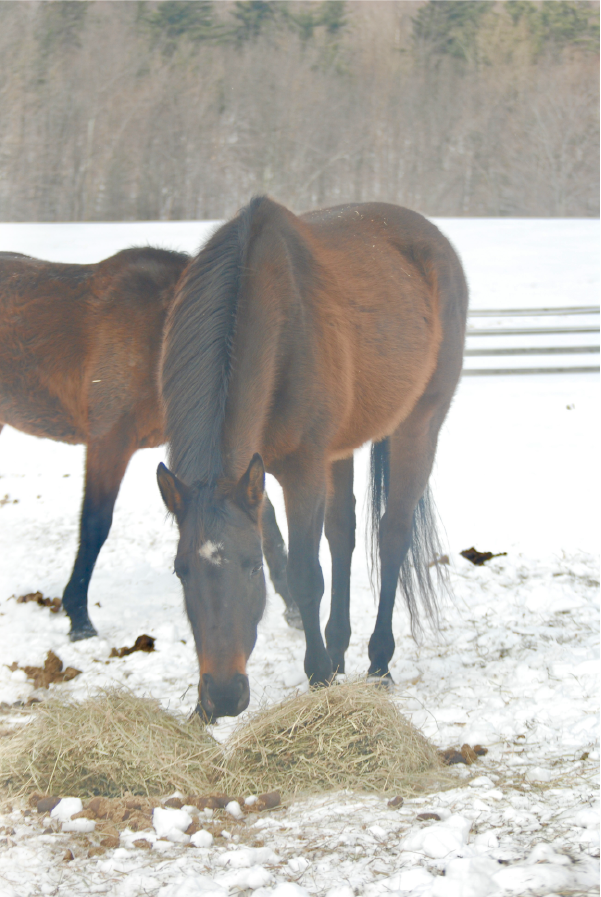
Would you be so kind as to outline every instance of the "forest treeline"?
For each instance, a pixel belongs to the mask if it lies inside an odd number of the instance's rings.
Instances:
[[[599,207],[599,4],[580,0],[505,0],[422,0],[418,2],[345,2],[341,0],[212,2],[205,0],[154,2],[17,2],[0,2],[0,219],[17,221],[195,219],[229,217],[254,194],[266,192],[297,211],[349,201],[381,200],[402,204],[432,215],[507,216],[598,216]]]

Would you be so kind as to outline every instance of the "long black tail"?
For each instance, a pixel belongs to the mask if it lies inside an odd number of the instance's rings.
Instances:
[[[399,573],[399,585],[410,613],[412,631],[414,635],[421,629],[420,610],[424,611],[427,617],[435,626],[438,622],[438,608],[437,595],[440,589],[450,590],[447,566],[435,562],[441,557],[442,549],[437,529],[437,515],[435,506],[428,485],[414,512],[410,544]],[[379,536],[381,519],[386,510],[389,490],[390,464],[390,450],[389,439],[371,444],[370,495],[368,521],[368,552],[372,585],[379,586]]]

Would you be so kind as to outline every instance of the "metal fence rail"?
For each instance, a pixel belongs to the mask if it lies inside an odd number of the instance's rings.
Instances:
[[[505,309],[501,310],[479,309],[470,309],[469,313],[470,317],[497,317],[501,316],[522,317],[529,317],[577,315],[599,315],[599,308],[588,306],[575,306],[573,307],[565,307],[529,309]]]
[[[574,342],[575,335],[599,333],[599,308],[590,306],[563,307],[531,309],[474,309],[469,312],[465,355],[466,359],[476,358],[487,359],[487,367],[477,368],[469,366],[469,361],[464,367],[463,376],[479,376],[572,373],[598,373],[600,369],[598,362],[599,342],[588,336],[586,343]],[[543,319],[547,317],[570,318],[586,315],[592,320],[586,322],[559,322],[550,326],[545,322],[537,326],[537,319]],[[521,356],[525,362],[536,357],[537,364],[517,367],[503,365],[503,359],[518,361]],[[532,326],[521,326],[515,318],[533,318]],[[568,356],[578,356],[579,364],[570,363]],[[471,319],[497,319],[489,321],[478,320],[475,327]],[[498,344],[490,348],[489,338],[493,338]],[[556,356],[565,356],[566,364],[557,364],[561,360]],[[487,347],[480,344],[481,337],[486,337]],[[543,363],[547,357],[550,363]],[[524,342],[523,337],[531,338]]]

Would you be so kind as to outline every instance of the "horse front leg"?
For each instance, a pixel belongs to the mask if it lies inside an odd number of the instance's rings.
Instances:
[[[129,424],[123,423],[102,439],[90,441],[87,448],[85,486],[80,522],[80,542],[72,574],[63,594],[63,606],[71,621],[70,640],[76,641],[96,636],[97,632],[88,616],[88,588],[97,558],[111,528],[114,506],[123,477],[129,461],[137,446],[131,434]]]
[[[334,673],[345,673],[345,654],[349,644],[351,632],[350,619],[350,582],[352,554],[355,546],[355,499],[353,493],[353,457],[335,462],[332,466],[332,479],[333,491],[327,502],[325,517],[325,534],[330,547],[332,562],[332,590],[330,616],[325,630],[327,649],[332,661]]]
[[[299,608],[305,634],[306,646],[304,668],[311,685],[326,685],[331,681],[333,673],[332,663],[325,646],[321,632],[319,615],[321,599],[324,591],[324,581],[319,559],[319,546],[323,529],[325,500],[325,477],[318,485],[312,487],[302,481],[284,485],[289,534],[289,547],[287,576],[290,593]]]
[[[283,537],[277,523],[274,509],[269,497],[265,494],[262,513],[262,545],[264,557],[267,564],[274,589],[282,598],[286,607],[284,615],[289,627],[302,630],[302,620],[297,606],[290,594],[287,578],[287,552]]]

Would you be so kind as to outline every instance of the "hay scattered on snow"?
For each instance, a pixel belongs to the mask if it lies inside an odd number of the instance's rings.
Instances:
[[[279,704],[262,709],[236,730],[227,746],[227,769],[232,785],[229,790],[243,793],[263,791],[276,787],[287,795],[345,789],[376,792],[394,791],[408,796],[433,784],[437,778],[439,787],[444,776],[437,750],[401,713],[386,691],[362,680],[332,686],[291,697]]]
[[[157,700],[137,697],[126,690],[109,690],[80,702],[51,698],[35,706],[29,723],[0,740],[0,786],[12,793],[33,791],[83,797],[93,795],[120,796],[128,792],[135,794],[165,794],[177,789],[187,793],[198,793],[214,787],[215,777],[219,775],[222,750],[197,719],[187,722],[184,718],[165,711]]]
[[[197,719],[189,721],[164,710],[156,700],[137,697],[125,690],[109,690],[80,702],[52,698],[34,707],[31,722],[0,740],[0,787],[14,794],[35,790],[42,793],[75,796],[139,794],[162,795],[177,790],[185,794],[205,794],[217,791],[239,796],[279,789],[285,797],[343,789],[409,795],[425,790],[444,787],[450,775],[442,769],[437,750],[402,715],[386,691],[361,680],[292,696],[279,704],[261,709],[237,728],[224,750]]]

